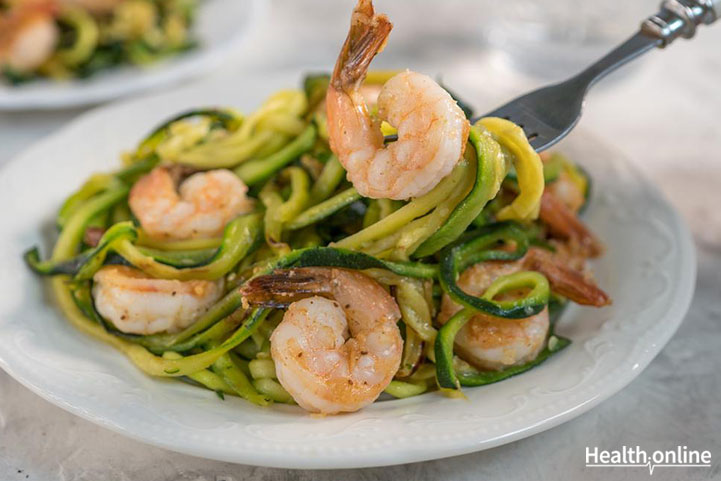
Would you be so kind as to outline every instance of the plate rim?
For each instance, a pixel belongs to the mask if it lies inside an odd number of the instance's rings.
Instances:
[[[290,460],[273,451],[260,456],[256,453],[229,456],[219,455],[211,449],[194,449],[185,445],[176,445],[138,434],[105,418],[95,416],[80,406],[53,395],[24,377],[19,371],[13,368],[0,349],[0,367],[16,380],[36,394],[55,405],[73,414],[135,440],[185,454],[224,461],[283,468],[320,469],[354,468],[391,465],[449,457],[491,448],[512,442],[552,428],[586,412],[625,387],[639,375],[670,340],[682,322],[692,300],[696,279],[696,251],[692,236],[683,218],[657,187],[645,177],[627,156],[620,154],[623,165],[638,177],[638,181],[661,203],[673,222],[674,242],[678,241],[679,264],[679,275],[683,280],[671,308],[663,314],[663,322],[669,322],[669,328],[655,345],[643,347],[635,359],[639,367],[615,383],[612,389],[608,389],[583,403],[577,404],[552,418],[489,441],[466,442],[462,447],[448,445],[437,449],[431,454],[425,451],[404,452],[393,456],[360,457],[348,462],[339,463],[331,457],[310,456],[303,460],[297,453]],[[104,115],[106,111],[142,102],[142,97],[97,108],[79,116],[60,129],[35,143],[0,167],[0,176],[4,175],[10,166],[32,156],[34,150],[63,137],[68,130],[98,115]],[[582,135],[595,139],[608,149],[618,151],[616,147],[598,139],[594,134],[584,130]]]

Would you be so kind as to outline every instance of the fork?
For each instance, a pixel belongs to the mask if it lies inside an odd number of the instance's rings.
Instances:
[[[581,114],[585,95],[596,82],[621,66],[650,50],[657,47],[665,47],[678,37],[690,38],[694,36],[697,26],[701,24],[711,24],[721,16],[721,0],[665,0],[662,4],[659,12],[642,22],[640,30],[626,41],[598,61],[581,72],[565,81],[538,89],[521,96],[498,108],[480,117],[500,117],[512,121],[523,129],[532,147],[538,152],[545,150],[565,137],[579,121]]]

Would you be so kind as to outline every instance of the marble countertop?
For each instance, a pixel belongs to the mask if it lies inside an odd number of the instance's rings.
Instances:
[[[76,417],[40,399],[0,370],[0,480],[175,480],[204,481],[342,479],[476,480],[484,478],[529,480],[548,479],[646,479],[649,475],[645,469],[627,468],[612,471],[584,467],[585,446],[616,450],[623,445],[641,446],[648,451],[681,447],[712,451],[712,468],[656,469],[653,479],[721,479],[721,348],[721,190],[721,94],[721,24],[700,30],[692,42],[679,41],[664,51],[653,52],[627,70],[613,75],[590,94],[580,127],[608,139],[654,180],[686,218],[697,240],[699,266],[696,293],[690,311],[678,332],[643,374],[621,392],[575,420],[525,440],[475,454],[409,465],[348,471],[294,471],[241,466],[195,458],[140,444]],[[550,79],[520,73],[502,52],[488,47],[482,25],[496,14],[493,3],[456,0],[446,2],[377,0],[379,10],[387,11],[397,25],[390,44],[377,63],[382,67],[407,67],[433,74],[443,73],[444,81],[482,110]],[[330,68],[344,34],[352,1],[284,0],[273,2],[267,28],[259,29],[247,48],[215,76],[252,70]],[[0,166],[29,145],[83,113],[82,109],[42,112],[0,113]]]

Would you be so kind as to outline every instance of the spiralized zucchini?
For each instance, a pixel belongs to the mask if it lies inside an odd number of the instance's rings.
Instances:
[[[550,307],[555,314],[564,303],[542,272],[529,266],[494,280],[482,295],[471,295],[460,288],[459,277],[466,268],[481,262],[521,262],[531,247],[545,244],[551,250],[544,224],[536,220],[545,184],[556,181],[562,168],[585,193],[589,180],[565,158],[556,158],[544,165],[525,139],[522,129],[503,119],[484,118],[471,127],[468,146],[452,172],[425,195],[405,201],[363,198],[345,178],[345,171],[331,151],[325,132],[323,102],[328,76],[316,75],[306,78],[303,90],[284,90],[273,95],[248,116],[231,109],[197,109],[175,116],[155,129],[124,157],[124,168],[113,173],[93,175],[63,203],[56,218],[59,235],[49,260],[42,260],[37,247],[26,252],[25,260],[36,273],[52,277],[52,288],[59,307],[71,323],[84,332],[119,349],[143,371],[153,376],[176,377],[224,395],[236,395],[258,405],[295,402],[279,381],[270,352],[270,336],[284,315],[281,308],[246,306],[240,289],[251,279],[286,268],[333,267],[363,271],[392,293],[399,307],[404,342],[401,366],[385,392],[394,398],[404,398],[439,389],[446,391],[491,383],[534,367],[571,342],[552,333],[540,355],[530,362],[497,372],[478,370],[465,363],[453,344],[457,335],[476,314],[501,319],[528,318]],[[127,196],[137,180],[159,164],[192,172],[227,168],[249,186],[255,209],[230,221],[221,236],[186,240],[159,239],[144,231],[130,212]],[[224,295],[189,326],[177,332],[146,335],[123,333],[95,310],[92,291],[94,275],[108,263],[131,266],[153,279],[225,281]],[[87,32],[62,55],[80,64],[92,41],[101,42],[110,34]],[[461,307],[446,323],[438,322],[441,296]],[[114,23],[113,34],[134,32],[134,26]],[[370,75],[370,81],[384,81],[389,74]],[[88,20],[79,13],[72,20],[79,26]],[[88,232],[100,233],[94,242],[88,241]],[[125,8],[147,8],[132,4]]]

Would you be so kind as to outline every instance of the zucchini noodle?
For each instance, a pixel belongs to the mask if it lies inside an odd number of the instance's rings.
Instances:
[[[400,366],[383,391],[392,398],[406,398],[432,391],[455,394],[463,387],[490,384],[530,369],[566,347],[570,341],[549,331],[534,357],[496,371],[480,368],[457,346],[476,318],[501,323],[544,316],[550,309],[553,321],[568,300],[557,277],[566,267],[547,268],[548,257],[574,248],[553,236],[554,226],[546,221],[540,203],[546,185],[570,183],[587,200],[589,181],[586,173],[560,154],[542,159],[532,150],[521,129],[504,119],[484,118],[471,127],[467,148],[452,170],[425,194],[405,201],[364,198],[346,178],[346,172],[329,145],[324,105],[328,75],[306,77],[303,90],[284,90],[274,94],[247,116],[229,108],[194,109],[172,117],[155,128],[125,157],[122,170],[91,175],[60,207],[55,221],[59,234],[49,259],[43,260],[37,247],[25,252],[26,263],[39,275],[50,276],[53,295],[62,314],[79,330],[119,350],[148,375],[174,378],[215,392],[219,397],[236,396],[262,407],[274,403],[296,404],[273,357],[273,334],[284,319],[289,302],[250,303],[246,289],[258,282],[276,282],[278,273],[291,272],[303,281],[304,269],[359,270],[379,284],[398,306],[399,330],[403,341]],[[252,198],[250,212],[235,215],[215,232],[189,238],[153,234],[148,224],[143,227],[131,209],[134,183],[160,165],[182,191],[186,177],[221,168],[232,180],[246,184],[241,192]],[[218,294],[187,323],[174,330],[140,331],[124,330],[97,306],[97,276],[111,264],[141,274],[144,282],[180,282],[176,285],[215,286]],[[54,58],[64,65],[84,65],[111,33],[82,11],[67,11],[63,19],[78,33]],[[493,276],[475,295],[468,290],[468,269],[507,267],[508,271]],[[113,35],[132,34],[134,26],[128,18],[111,20]],[[371,74],[365,83],[385,82],[393,73],[385,72]],[[151,8],[142,15],[161,14]]]
[[[538,217],[541,196],[544,188],[543,167],[538,155],[529,144],[522,129],[508,120],[497,118],[484,118],[479,121],[501,144],[509,150],[513,157],[513,162],[516,168],[518,182],[521,193],[511,204],[506,206],[495,215],[499,220],[512,220],[525,221],[532,220]]]

